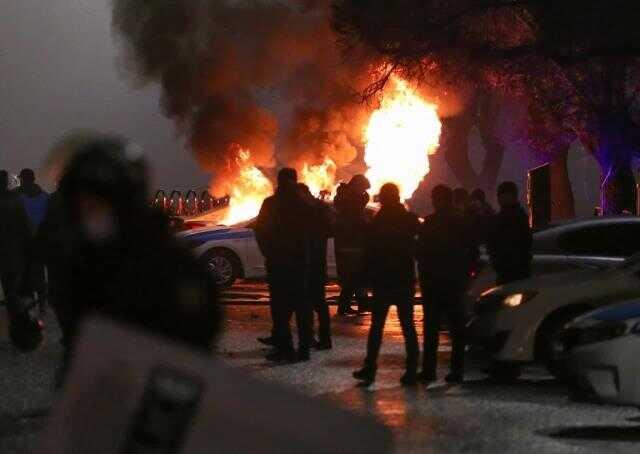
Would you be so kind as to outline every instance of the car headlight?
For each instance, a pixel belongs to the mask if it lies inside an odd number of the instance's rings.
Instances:
[[[537,294],[537,292],[526,292],[522,293],[516,293],[505,296],[502,302],[504,306],[511,308],[517,307],[534,298]]]

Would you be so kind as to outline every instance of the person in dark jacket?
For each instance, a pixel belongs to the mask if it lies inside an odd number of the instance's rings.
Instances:
[[[486,245],[487,243],[489,233],[495,214],[495,212],[491,205],[486,201],[486,195],[484,191],[480,189],[475,189],[471,194],[470,198],[471,202],[468,210],[471,224],[475,226],[474,229],[478,243]]]
[[[30,230],[34,240],[46,214],[49,199],[49,195],[36,183],[35,173],[32,169],[26,168],[19,173],[20,186],[15,190],[22,204],[29,220]],[[44,266],[38,260],[28,260],[26,272],[26,281],[28,286],[33,290],[37,292],[37,299],[41,310],[44,311],[47,298],[47,289]],[[35,241],[30,242],[32,248],[29,255],[32,256],[38,252],[35,249]]]
[[[529,225],[527,213],[519,203],[517,186],[512,182],[504,182],[498,188],[498,200],[500,207],[500,211],[495,217],[488,238],[488,248],[492,264],[496,273],[496,285],[501,285],[528,278],[531,274],[532,246],[532,232]]]
[[[355,175],[347,185],[340,185],[333,203],[337,213],[334,244],[337,270],[341,291],[338,301],[338,315],[353,315],[364,311],[367,304],[365,287],[363,282],[365,265],[364,260],[366,232],[369,219],[366,212],[366,207],[369,201],[368,191],[370,184],[364,175]],[[350,306],[355,295],[359,310],[355,312]]]
[[[148,206],[146,166],[138,151],[122,139],[115,137],[101,137],[83,144],[70,159],[63,172],[59,187],[60,201],[69,217],[67,227],[74,235],[75,245],[61,272],[69,320],[65,329],[68,343],[71,348],[75,344],[82,320],[89,315],[97,313],[137,328],[190,346],[203,351],[209,351],[220,326],[221,319],[214,279],[203,264],[199,263],[171,234],[166,216]]]
[[[460,187],[453,190],[453,205],[457,212],[461,215],[466,216],[470,207],[471,203],[469,193],[465,188]]]
[[[0,170],[0,279],[10,320],[16,315],[20,296],[25,275],[27,258],[29,253],[31,240],[29,220],[17,195],[8,190],[9,176],[5,170]]]
[[[255,227],[257,243],[265,259],[271,304],[271,312],[273,321],[272,342],[276,350],[266,356],[269,361],[283,362],[304,361],[309,360],[311,343],[311,328],[313,320],[313,310],[305,296],[305,272],[307,264],[307,242],[310,227],[313,223],[313,210],[301,193],[297,184],[297,172],[290,168],[282,168],[278,175],[278,186],[274,195],[264,200]],[[298,330],[298,352],[295,351],[291,334],[290,323],[293,314],[295,314]]]
[[[35,234],[43,220],[46,212],[49,195],[36,183],[35,173],[32,169],[26,168],[21,170],[19,175],[20,185],[16,190],[27,214],[29,219],[32,231]]]
[[[449,383],[462,383],[464,372],[464,355],[465,345],[464,334],[465,324],[464,295],[470,280],[470,273],[477,255],[477,247],[469,230],[466,217],[458,213],[453,203],[452,191],[448,186],[440,185],[432,190],[432,201],[435,213],[427,217],[419,229],[417,254],[423,302],[424,322],[424,348],[423,369],[419,378],[426,383],[436,381],[437,354],[439,342],[439,332],[442,320],[447,319],[452,343],[451,372],[445,379]]]
[[[318,317],[318,340],[313,342],[316,350],[328,350],[332,348],[330,313],[326,297],[327,269],[327,250],[328,240],[331,235],[332,223],[332,211],[328,205],[312,195],[307,185],[300,183],[299,187],[302,194],[314,211],[313,217],[315,221],[310,227],[307,243],[307,262],[305,284],[305,294]]]
[[[403,386],[416,384],[416,372],[419,350],[414,320],[415,266],[414,256],[415,252],[415,238],[419,224],[417,216],[409,212],[400,201],[399,189],[395,184],[387,183],[381,188],[379,196],[381,208],[374,218],[368,230],[366,246],[366,258],[369,269],[369,277],[372,284],[374,300],[372,312],[372,321],[368,337],[367,352],[363,367],[352,375],[368,387],[375,379],[378,358],[386,319],[391,305],[396,305],[405,342],[406,356],[406,370],[401,379]]]

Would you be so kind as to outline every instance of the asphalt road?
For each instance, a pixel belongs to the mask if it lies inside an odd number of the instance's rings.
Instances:
[[[225,307],[226,329],[215,354],[229,364],[261,379],[278,382],[357,412],[372,414],[394,431],[398,453],[425,452],[542,452],[546,453],[637,452],[640,440],[640,412],[634,409],[569,402],[563,386],[555,382],[539,367],[530,367],[518,382],[509,386],[493,383],[482,374],[482,364],[471,364],[465,385],[448,387],[441,381],[430,386],[407,389],[400,387],[398,380],[403,371],[404,349],[395,310],[391,315],[386,329],[377,382],[368,390],[356,387],[350,373],[361,365],[370,317],[333,318],[335,347],[332,351],[315,353],[309,363],[281,366],[270,364],[263,359],[265,350],[254,341],[257,336],[266,334],[269,329],[268,308],[264,305],[265,289],[263,285],[252,283],[236,286],[224,299],[236,303]],[[8,343],[4,318],[0,309],[0,387],[0,453],[28,453],[55,400],[53,376],[61,351],[56,341],[58,336],[55,323],[48,317],[47,343],[40,350],[29,355],[18,354]],[[443,332],[440,353],[440,376],[444,376],[450,349],[447,337]],[[422,321],[422,312],[417,308],[416,321]]]

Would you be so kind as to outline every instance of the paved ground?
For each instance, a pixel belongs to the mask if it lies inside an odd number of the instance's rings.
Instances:
[[[467,383],[461,386],[447,386],[440,381],[428,388],[404,389],[397,383],[403,368],[403,348],[397,319],[393,311],[388,323],[377,383],[369,391],[357,388],[350,375],[361,364],[369,321],[368,317],[346,319],[334,318],[335,350],[315,354],[310,363],[276,367],[263,360],[264,351],[256,344],[255,337],[266,333],[269,327],[267,307],[255,303],[264,296],[264,287],[251,284],[234,288],[236,304],[226,307],[226,330],[217,352],[229,364],[262,379],[276,381],[358,412],[371,413],[393,429],[396,438],[397,452],[533,452],[637,452],[640,440],[640,412],[633,409],[568,402],[565,388],[549,378],[541,368],[531,368],[518,383],[508,386],[491,383],[479,371],[482,365],[471,365]],[[30,355],[17,354],[8,344],[3,319],[0,314],[0,388],[0,453],[26,453],[46,420],[47,413],[54,401],[53,372],[60,355],[55,324],[49,320],[48,341],[42,349]],[[449,345],[444,333],[440,355],[442,363],[448,359]],[[421,321],[422,315],[418,309],[416,318]]]

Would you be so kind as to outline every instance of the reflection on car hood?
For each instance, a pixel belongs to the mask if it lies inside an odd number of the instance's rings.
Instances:
[[[573,271],[542,275],[505,285],[499,288],[500,293],[515,293],[543,288],[559,286],[575,285],[601,278],[607,273],[612,272],[609,270],[571,270]]]
[[[640,318],[640,300],[633,300],[605,307],[591,312],[585,315],[583,318],[601,321],[622,321],[631,319]]]

